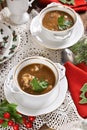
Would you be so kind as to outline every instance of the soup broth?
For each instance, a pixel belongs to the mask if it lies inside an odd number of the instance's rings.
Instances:
[[[47,12],[43,18],[42,23],[44,27],[50,30],[56,31],[60,31],[65,30],[73,26],[74,22],[73,18],[67,13],[66,12],[54,10],[55,11],[51,11]],[[58,20],[59,18],[59,22]],[[61,24],[61,28],[60,26]]]
[[[37,95],[43,94],[49,92],[52,88],[53,90],[53,88],[55,84],[55,76],[52,70],[46,66],[42,64],[31,64],[26,66],[19,72],[18,77],[18,82],[21,89],[25,92],[30,94]],[[41,83],[42,85],[44,80],[46,84],[47,83],[48,83],[48,87],[43,89],[43,91],[34,91],[32,88],[31,82],[34,81],[36,84],[36,79],[38,79],[38,81],[42,81]]]

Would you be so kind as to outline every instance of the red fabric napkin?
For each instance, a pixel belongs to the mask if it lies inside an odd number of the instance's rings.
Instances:
[[[79,12],[82,11],[80,12],[85,11],[87,10],[87,4],[86,0],[75,0],[75,5],[74,6],[70,6],[76,11]]]
[[[78,12],[82,12],[87,10],[87,4],[86,0],[75,0],[75,5],[67,5],[69,6],[74,9],[74,10]],[[39,6],[44,7],[48,4],[53,3],[51,2],[61,3],[61,4],[63,3],[59,2],[59,0],[38,0]]]
[[[75,65],[78,67],[86,72],[87,72],[87,66],[83,61],[82,63]]]
[[[83,65],[83,64],[78,65],[79,67],[76,66],[69,62],[66,62],[64,65],[66,69],[66,76],[68,81],[69,89],[70,92],[73,100],[76,106],[78,112],[81,117],[86,118],[87,118],[87,104],[81,104],[78,102],[82,99],[80,97],[81,91],[80,90],[85,83],[87,83],[87,72],[83,70],[81,70],[85,67],[84,66],[85,65],[86,70],[87,68],[87,66],[85,64]],[[80,67],[82,68],[79,68]]]

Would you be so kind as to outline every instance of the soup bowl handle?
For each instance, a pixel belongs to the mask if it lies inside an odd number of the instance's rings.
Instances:
[[[69,38],[71,36],[72,32],[73,31],[69,31],[68,33],[63,36],[64,35],[55,34],[54,32],[53,36],[53,40],[54,39],[58,41],[65,40]]]
[[[11,86],[10,89],[12,93],[21,93],[20,91],[16,86],[15,88],[15,84],[12,80],[11,82]]]
[[[56,63],[56,65],[59,71],[59,80],[62,80],[65,76],[65,67],[59,63]]]

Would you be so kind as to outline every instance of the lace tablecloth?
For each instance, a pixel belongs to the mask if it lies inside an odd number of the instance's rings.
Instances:
[[[8,73],[18,62],[27,57],[35,55],[38,55],[46,57],[52,60],[52,61],[61,63],[61,54],[62,50],[52,50],[44,48],[35,42],[32,37],[29,30],[29,24],[31,23],[27,22],[26,24],[20,25],[14,25],[14,24],[10,22],[9,17],[10,13],[7,7],[0,12],[0,20],[6,22],[13,27],[15,31],[19,34],[20,38],[20,43],[17,51],[14,55],[14,56],[9,59],[9,60],[4,63],[0,65],[0,103],[4,98],[5,100],[4,92],[4,88],[3,90],[4,84],[4,82]],[[49,127],[57,130],[61,130],[65,128],[62,127],[65,126],[67,124],[68,127],[69,122],[72,126],[73,122],[82,120],[81,119],[78,114],[76,110],[76,108],[72,100],[69,92],[67,90],[66,96],[64,101],[60,107],[54,111],[50,113],[43,115],[37,116],[35,121],[34,124],[33,130],[37,130],[44,124],[45,124]],[[21,126],[21,130],[25,130],[27,129],[23,126]],[[0,130],[3,130],[4,128],[0,128]],[[5,128],[8,129],[9,130],[9,128]],[[32,17],[32,14],[31,15]]]

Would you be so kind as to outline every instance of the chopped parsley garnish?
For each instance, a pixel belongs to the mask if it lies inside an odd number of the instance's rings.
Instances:
[[[48,82],[44,80],[39,80],[35,77],[30,83],[31,87],[32,85],[32,90],[37,92],[41,92],[42,91],[48,87]]]
[[[64,16],[60,16],[58,19],[58,26],[59,30],[64,30],[68,28],[73,25],[72,21],[68,20],[65,19]]]

